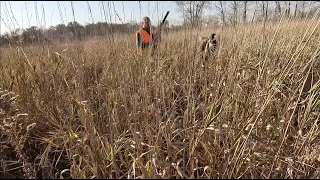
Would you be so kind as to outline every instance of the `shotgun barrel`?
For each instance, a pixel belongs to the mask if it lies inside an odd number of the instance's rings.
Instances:
[[[161,33],[162,27],[164,24],[170,12],[171,11],[167,11],[167,12],[162,21],[160,24],[159,29],[159,39],[161,42]]]
[[[161,28],[165,22],[167,17],[168,16],[170,11],[167,11],[167,12],[160,25],[160,30]]]

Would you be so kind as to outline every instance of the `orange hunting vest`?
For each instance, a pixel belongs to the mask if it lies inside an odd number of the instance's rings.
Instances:
[[[139,28],[139,30],[135,32],[135,37],[138,38],[138,33],[140,33],[140,37],[142,42],[141,41],[139,47],[138,45],[138,50],[143,50],[141,49],[149,48],[152,42],[152,38],[151,35],[149,35],[147,31],[141,28],[140,30]],[[156,34],[156,32],[152,30],[151,33],[154,37]]]

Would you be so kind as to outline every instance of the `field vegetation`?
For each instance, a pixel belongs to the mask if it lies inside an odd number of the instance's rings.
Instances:
[[[279,22],[259,22],[233,27],[211,27],[196,29],[185,29],[162,35],[162,39],[155,56],[140,57],[136,52],[133,34],[114,34],[113,38],[103,37],[72,41],[65,43],[48,43],[26,46],[19,45],[1,49],[0,72],[0,160],[0,178],[200,178],[320,178],[320,135],[319,121],[320,111],[320,73],[320,35],[318,10],[314,17],[296,20],[292,19],[283,19]],[[201,58],[199,50],[201,42],[197,41],[199,35],[209,35],[214,32],[217,36],[218,48],[215,55],[205,62]]]

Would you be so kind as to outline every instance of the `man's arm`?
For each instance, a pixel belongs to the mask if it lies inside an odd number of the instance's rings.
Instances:
[[[157,32],[152,36],[153,46],[154,47],[156,47],[158,43],[159,39],[159,34]]]

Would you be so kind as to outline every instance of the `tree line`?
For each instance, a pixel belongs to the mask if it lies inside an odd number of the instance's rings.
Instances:
[[[135,23],[117,24],[111,24],[106,22],[102,22],[92,23],[85,25],[84,26],[79,23],[75,21],[73,22],[69,22],[67,25],[63,24],[59,24],[55,26],[51,26],[50,28],[46,29],[40,27],[34,26],[29,27],[31,28],[22,29],[18,28],[9,32],[7,32],[0,36],[0,45],[5,46],[19,44],[25,44],[23,45],[29,44],[57,42],[64,42],[70,40],[80,40],[85,37],[92,36],[103,36],[109,34],[113,32],[124,33],[131,33],[138,29],[139,25]]]
[[[31,26],[30,28],[22,29],[18,28],[10,32],[4,33],[0,38],[0,45],[2,46],[20,44],[18,43],[25,44],[30,44],[54,42],[63,42],[69,40],[80,40],[85,37],[90,36],[102,36],[115,31],[115,30],[120,33],[131,33],[138,28],[138,25],[134,23],[118,24],[111,24],[104,22],[93,23],[85,25],[82,25],[76,21],[70,22],[67,25],[63,24],[59,24],[55,26],[51,26],[50,28],[46,29],[41,28],[36,26]]]
[[[82,25],[76,21],[67,23],[67,25],[63,24],[59,24],[55,26],[51,26],[50,28],[46,29],[40,27],[34,26],[29,27],[31,28],[22,29],[18,28],[11,31],[7,32],[0,36],[0,46],[7,46],[21,44],[25,45],[46,43],[59,42],[64,42],[77,40],[81,40],[87,37],[111,35],[115,33],[122,34],[131,34],[133,35],[135,31],[139,29],[140,25],[134,22],[118,24],[103,22],[91,23],[86,25]],[[163,27],[169,27],[169,22],[166,20]],[[176,30],[178,26],[172,26],[171,30]],[[152,28],[158,29],[158,26],[152,25]]]
[[[230,25],[234,26],[245,23],[251,22],[275,20],[279,20],[281,18],[305,18],[312,17],[315,13],[319,6],[319,1],[174,1],[177,6],[177,10],[181,13],[185,23],[192,27],[197,27],[203,23],[216,24],[226,26]],[[205,9],[209,10],[210,14],[206,17],[203,16]]]

